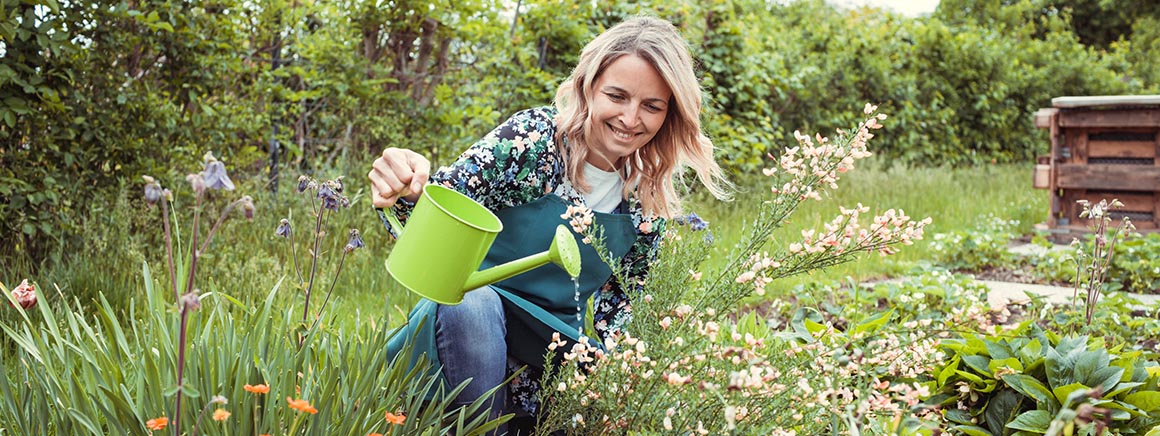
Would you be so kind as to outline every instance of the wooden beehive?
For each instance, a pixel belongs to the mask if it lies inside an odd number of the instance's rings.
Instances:
[[[1127,215],[1140,231],[1160,231],[1160,95],[1141,95],[1137,96],[1108,96],[1060,97],[1052,99],[1052,107],[1038,110],[1035,116],[1035,126],[1050,129],[1051,153],[1038,159],[1033,186],[1051,190],[1050,215],[1047,224],[1051,229],[1085,230],[1088,221],[1078,217],[1083,208],[1076,201],[1086,199],[1094,204],[1103,199],[1119,199],[1125,206],[1111,213],[1113,220]]]

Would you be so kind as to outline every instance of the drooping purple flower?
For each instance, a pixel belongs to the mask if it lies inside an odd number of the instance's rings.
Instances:
[[[349,235],[350,235],[349,240],[344,249],[345,253],[349,253],[357,249],[365,247],[364,241],[361,238],[360,232],[356,229],[351,229]]]
[[[150,204],[156,204],[162,197],[163,192],[159,183],[157,183],[155,179],[147,175],[142,177],[146,182],[144,190],[144,199]]]
[[[321,199],[323,208],[334,211],[338,210],[341,203],[341,199],[337,193],[332,188],[329,183],[323,183],[319,189],[318,196]]]
[[[291,226],[289,220],[283,217],[280,222],[280,223],[275,232],[276,236],[279,236],[285,238],[290,238],[291,232]]]
[[[306,175],[299,175],[297,189],[299,193],[306,191],[311,181]]]
[[[219,190],[234,190],[235,186],[229,177],[223,163],[215,159],[206,163],[202,175],[207,188]]]

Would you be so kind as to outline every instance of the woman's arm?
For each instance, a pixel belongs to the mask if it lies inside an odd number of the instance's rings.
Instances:
[[[462,153],[454,163],[440,169],[431,175],[429,183],[438,183],[456,190],[472,198],[490,210],[496,211],[530,202],[543,196],[559,183],[563,175],[562,164],[554,145],[554,114],[550,108],[536,108],[518,112]],[[414,206],[413,202],[401,197],[393,209],[400,221],[404,221],[410,214]],[[390,229],[390,225],[383,219],[384,224]]]

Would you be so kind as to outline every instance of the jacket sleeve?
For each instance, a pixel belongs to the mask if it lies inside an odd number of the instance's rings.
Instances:
[[[429,183],[438,183],[461,192],[490,210],[497,211],[529,202],[541,197],[551,190],[553,180],[562,172],[561,163],[554,151],[554,119],[546,107],[518,112],[462,153],[455,162],[433,173]],[[415,205],[401,200],[394,210],[400,221],[404,221],[410,214]],[[391,229],[385,217],[381,217],[387,228]]]
[[[638,236],[632,247],[621,261],[621,265],[627,283],[621,283],[615,274],[595,293],[593,303],[594,310],[593,317],[594,327],[602,342],[610,338],[618,339],[626,332],[632,317],[631,294],[634,298],[642,291],[647,280],[651,263],[655,260],[666,225],[665,219],[655,219],[638,225]]]

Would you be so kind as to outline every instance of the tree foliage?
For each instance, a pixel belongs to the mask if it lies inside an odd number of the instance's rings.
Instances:
[[[287,0],[183,2],[164,0],[0,0],[0,217],[0,256],[18,254],[37,261],[65,251],[80,233],[80,218],[145,173],[172,175],[192,158],[212,149],[235,167],[274,179],[279,170],[311,171],[315,166],[362,165],[377,151],[390,145],[418,149],[442,165],[508,115],[525,107],[551,104],[557,84],[570,72],[582,46],[593,36],[629,16],[644,13],[666,18],[681,28],[697,60],[706,96],[705,126],[725,166],[742,172],[760,168],[769,150],[778,150],[795,131],[823,131],[852,122],[841,109],[876,101],[895,117],[877,152],[906,165],[959,165],[1027,161],[1046,148],[1046,138],[1031,125],[1031,113],[1058,95],[1156,93],[1160,77],[1152,62],[1160,53],[1157,8],[1125,7],[1129,0],[944,0],[932,16],[910,18],[875,9],[837,9],[821,0],[778,2],[749,0],[594,2],[469,0]]]

